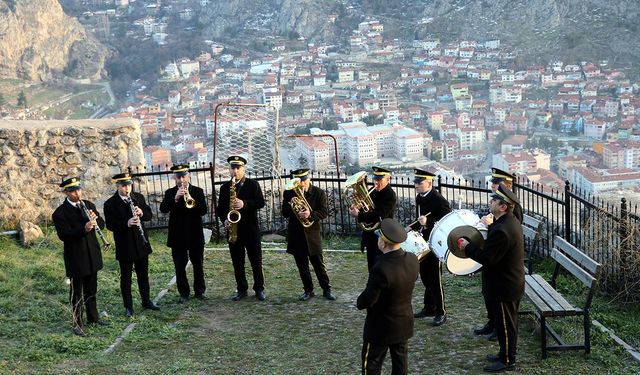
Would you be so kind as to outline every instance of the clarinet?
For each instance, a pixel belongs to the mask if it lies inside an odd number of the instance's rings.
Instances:
[[[137,226],[138,228],[144,244],[145,244],[149,243],[145,236],[143,227],[141,222],[139,219]],[[128,205],[129,204],[133,217],[137,216],[136,215],[135,207],[132,198],[129,196],[127,200]]]
[[[107,240],[99,226],[95,220],[91,220],[91,217],[89,209],[86,206],[82,200],[80,200],[77,204],[82,210],[87,218],[88,219],[94,223],[94,228],[98,236],[102,242],[104,247],[106,251],[108,251],[111,245]]]

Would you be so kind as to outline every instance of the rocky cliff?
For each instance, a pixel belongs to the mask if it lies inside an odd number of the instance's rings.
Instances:
[[[63,73],[71,78],[81,78],[98,79],[104,75],[104,65],[108,50],[92,36],[73,18],[66,15],[57,0],[0,0],[0,77],[18,78],[35,81],[44,81],[49,80]]]
[[[101,213],[103,203],[115,190],[110,176],[127,169],[144,166],[144,156],[141,140],[139,123],[130,119],[106,119],[100,120],[46,121],[0,121],[0,178],[3,182],[0,186],[0,224],[13,228],[21,219],[39,223],[48,222],[54,209],[63,201],[64,195],[58,186],[63,178],[71,176],[79,176],[83,181],[84,197],[96,203]]]

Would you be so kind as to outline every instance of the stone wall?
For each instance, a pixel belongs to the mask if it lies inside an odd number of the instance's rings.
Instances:
[[[93,201],[102,213],[102,203],[116,190],[110,176],[132,167],[145,165],[139,123],[130,119],[100,119],[96,120],[9,121],[0,120],[0,213],[0,226],[14,229],[21,219],[41,224],[50,223],[52,211],[63,201],[65,195],[58,186],[65,177],[78,176],[83,180],[83,198]]]

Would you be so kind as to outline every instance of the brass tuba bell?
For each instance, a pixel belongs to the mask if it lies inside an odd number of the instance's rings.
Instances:
[[[346,188],[345,193],[345,197],[348,202],[351,202],[351,206],[368,213],[375,208],[374,204],[369,194],[376,188],[374,186],[369,190],[366,185],[366,180],[367,172],[361,171],[350,176],[345,182]],[[374,230],[379,226],[379,222],[374,223],[360,223],[364,231],[370,231]]]
[[[304,192],[300,184],[301,181],[300,178],[294,178],[289,180],[285,186],[285,190],[293,190],[295,194],[291,199],[289,203],[291,205],[292,209],[298,218],[303,227],[307,228],[313,225],[315,221],[311,221],[308,219],[301,219],[297,214],[304,211],[308,210],[311,212],[312,210],[308,202],[304,196]]]

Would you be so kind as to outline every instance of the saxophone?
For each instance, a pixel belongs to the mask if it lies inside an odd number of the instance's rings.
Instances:
[[[241,220],[241,215],[239,211],[231,208],[233,204],[237,198],[236,187],[235,188],[236,182],[235,177],[233,177],[230,182],[230,191],[229,210],[227,216],[227,221],[229,222],[228,233],[228,243],[234,244],[237,240],[237,223]]]

